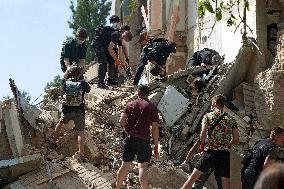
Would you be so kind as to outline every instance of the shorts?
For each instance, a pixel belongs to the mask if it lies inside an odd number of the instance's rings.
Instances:
[[[85,115],[83,113],[79,112],[70,112],[68,113],[62,113],[61,116],[61,120],[62,120],[64,124],[66,124],[71,120],[73,120],[75,125],[75,130],[78,131],[84,131],[85,127]]]
[[[136,137],[126,137],[124,140],[123,159],[124,162],[132,162],[134,159],[135,155],[137,155],[137,159],[138,163],[143,163],[147,162],[149,163],[151,158],[152,152],[150,144],[150,140],[147,140]]]
[[[219,177],[223,177],[230,178],[230,152],[228,151],[224,151],[220,150],[220,151],[211,150],[209,151],[204,151],[201,157],[197,163],[196,162],[195,168],[204,173],[208,171],[206,170],[213,169],[214,171],[216,176]]]

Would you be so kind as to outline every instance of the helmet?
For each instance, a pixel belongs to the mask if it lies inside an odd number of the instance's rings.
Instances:
[[[110,23],[116,23],[120,22],[120,18],[116,15],[112,15],[109,19]]]

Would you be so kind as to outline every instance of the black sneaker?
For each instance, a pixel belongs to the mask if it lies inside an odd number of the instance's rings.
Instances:
[[[98,84],[97,86],[98,88],[107,89],[109,87],[103,83],[104,84]]]

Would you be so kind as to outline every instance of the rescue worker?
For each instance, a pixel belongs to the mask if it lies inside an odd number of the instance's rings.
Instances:
[[[118,83],[117,78],[118,80],[118,75],[117,66],[116,64],[120,65],[122,63],[124,67],[125,65],[125,60],[120,60],[118,55],[122,54],[122,40],[128,41],[132,40],[132,35],[130,31],[126,30],[122,33],[109,26],[100,26],[100,27],[96,29],[96,36],[92,43],[92,47],[93,47],[98,59],[99,64],[98,75],[99,80],[98,83],[98,87],[101,88],[107,88],[107,86],[105,82],[106,73],[109,66],[108,78],[107,81],[109,85],[117,85]]]
[[[66,71],[64,75],[64,79],[62,83],[62,87],[61,87],[63,94],[62,112],[61,117],[59,121],[56,126],[53,136],[49,141],[49,148],[57,148],[57,141],[64,124],[68,124],[69,120],[73,120],[75,125],[75,129],[78,134],[78,151],[76,152],[74,157],[81,162],[86,162],[87,160],[84,154],[85,136],[84,132],[85,126],[85,107],[84,94],[90,92],[90,88],[89,84],[85,81],[81,80],[82,70],[79,66],[71,66],[71,68]]]
[[[243,167],[241,171],[241,176],[243,189],[253,189],[256,181],[263,168],[268,166],[274,162],[283,162],[284,158],[283,154],[284,134],[284,129],[283,129],[279,127],[274,127],[272,130],[269,138],[259,140],[253,147],[251,151],[250,151],[244,156],[243,163]]]
[[[201,151],[205,150],[202,154],[194,169],[192,173],[188,179],[183,185],[182,189],[191,189],[194,182],[204,173],[210,169],[213,169],[216,175],[221,178],[223,189],[230,189],[230,150],[231,146],[238,143],[239,137],[236,120],[222,111],[225,104],[225,97],[221,95],[217,95],[212,98],[212,104],[211,106],[212,112],[205,114],[202,121],[202,127],[200,137],[200,147]],[[207,137],[207,144],[205,142]]]
[[[166,61],[170,54],[176,52],[176,45],[174,42],[170,42],[167,40],[163,38],[151,38],[147,35],[144,35],[144,39],[140,40],[141,44],[145,44],[143,48],[140,56],[140,60],[137,66],[135,77],[133,83],[134,85],[138,85],[140,79],[144,69],[148,62],[149,61],[154,64],[154,68],[149,72],[154,76],[165,76],[165,69]]]
[[[150,144],[150,138],[152,137],[154,145],[154,158],[157,159],[158,157],[159,126],[158,109],[149,101],[148,97],[150,93],[150,88],[144,85],[140,85],[138,89],[138,98],[128,103],[127,104],[120,118],[120,124],[125,132],[124,145],[122,164],[117,174],[116,189],[120,189],[124,179],[128,173],[129,167],[137,154],[137,158],[139,169],[139,178],[140,184],[142,189],[148,189],[148,179],[147,177],[148,165],[150,162],[152,152]]]
[[[193,58],[190,58],[186,66],[186,68],[198,66],[204,66],[204,67],[208,65],[211,66],[218,65],[222,63],[223,59],[219,54],[218,52],[212,49],[206,48],[203,49],[194,53],[192,57]]]
[[[62,71],[65,73],[68,67],[69,67],[73,64],[75,64],[81,67],[84,67],[85,65],[85,61],[87,49],[85,42],[88,36],[87,33],[86,29],[82,28],[80,28],[76,33],[75,38],[66,40],[63,44],[60,61]]]

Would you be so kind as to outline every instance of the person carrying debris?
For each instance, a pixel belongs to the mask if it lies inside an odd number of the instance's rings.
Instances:
[[[281,149],[284,143],[284,129],[279,127],[274,127],[272,130],[269,138],[259,140],[252,148],[251,150],[246,153],[243,159],[242,164],[243,162],[243,167],[241,171],[241,175],[242,185],[243,189],[253,189],[259,175],[264,167],[268,167],[271,163],[275,162],[279,162],[282,163],[284,159],[283,152]]]
[[[203,118],[202,123],[202,127],[200,137],[200,145],[201,151],[205,150],[202,154],[194,169],[192,173],[188,179],[184,184],[182,188],[185,189],[191,189],[194,182],[204,173],[209,169],[213,169],[217,176],[221,177],[222,185],[224,189],[230,189],[230,151],[231,145],[237,144],[239,140],[239,137],[236,120],[222,111],[225,103],[225,97],[221,95],[217,95],[212,98],[212,103],[211,107],[213,111],[206,114]]]
[[[126,29],[131,29],[128,27],[124,27],[123,30],[119,30],[110,26],[99,26],[96,30],[96,36],[92,43],[92,46],[97,56],[99,64],[98,75],[99,80],[98,85],[99,88],[107,88],[107,85],[105,83],[105,78],[107,70],[109,68],[108,75],[108,84],[113,85],[118,85],[118,66],[127,67],[127,62],[129,62],[127,51],[125,51],[126,47],[122,47],[126,45],[122,41],[128,42],[132,40],[132,36],[131,32]],[[126,59],[121,61],[121,55],[123,51]]]
[[[176,53],[176,45],[174,42],[170,42],[166,39],[162,38],[151,38],[147,35],[141,34],[143,38],[143,40],[139,40],[141,44],[145,44],[142,50],[140,57],[140,61],[137,66],[135,77],[133,83],[134,85],[138,85],[140,79],[145,67],[149,61],[154,64],[154,68],[149,72],[154,76],[165,76],[165,69],[166,61],[170,54],[172,53]]]
[[[207,65],[212,66],[221,64],[223,62],[223,58],[220,56],[218,52],[212,49],[206,48],[204,48],[204,49],[200,51],[196,51],[193,55],[192,58],[190,58],[186,66],[186,68],[188,68],[198,66],[202,66],[206,67]]]
[[[198,139],[193,145],[188,152],[188,153],[185,160],[184,161],[181,165],[181,169],[182,168],[186,167],[189,161],[193,160],[193,162],[197,163],[198,158],[202,153],[200,150],[200,140]],[[205,170],[207,171],[203,173],[198,180],[196,180],[192,188],[195,189],[203,189],[205,183],[208,179],[213,171],[212,167],[211,169]],[[218,175],[215,174],[215,172],[214,172],[216,181],[217,183],[218,189],[223,189],[221,179]],[[198,152],[197,153],[197,154],[194,153]]]
[[[76,33],[75,38],[73,39],[67,39],[63,44],[60,61],[62,71],[65,73],[67,69],[68,68],[72,65],[77,65],[81,67],[84,67],[85,65],[85,61],[87,49],[85,42],[88,37],[86,29],[82,28],[80,28]]]
[[[139,168],[139,178],[140,184],[142,189],[148,189],[148,177],[147,179],[148,164],[150,161],[151,156],[150,135],[150,129],[151,129],[154,146],[154,158],[157,159],[158,157],[158,150],[159,128],[159,120],[158,111],[156,107],[149,101],[148,97],[150,92],[150,88],[145,85],[141,85],[138,89],[138,98],[128,103],[127,104],[120,118],[120,124],[125,132],[124,145],[122,164],[117,174],[116,189],[120,189],[124,179],[128,173],[131,163],[134,159],[134,156],[137,155],[138,164]]]
[[[85,138],[84,134],[85,124],[85,111],[84,94],[90,92],[90,87],[88,83],[84,80],[80,80],[82,73],[82,68],[77,66],[73,66],[69,69],[68,69],[64,75],[66,79],[63,80],[62,85],[63,97],[61,118],[56,126],[53,136],[50,141],[50,148],[57,148],[57,139],[59,138],[60,132],[64,125],[64,124],[68,124],[69,120],[73,120],[75,125],[75,129],[78,133],[78,152],[76,152],[75,157],[81,162],[86,162],[87,160],[84,155],[84,150]]]

